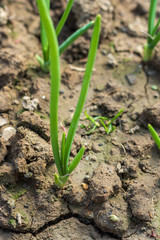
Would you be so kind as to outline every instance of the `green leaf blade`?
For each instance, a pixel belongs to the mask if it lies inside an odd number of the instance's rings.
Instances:
[[[152,124],[148,124],[148,128],[152,137],[159,149],[160,151],[160,138],[156,131],[155,130],[151,125]]]
[[[50,48],[50,63],[51,83],[50,106],[50,124],[51,140],[54,157],[54,158],[59,174],[62,175],[62,171],[60,157],[59,151],[58,136],[58,102],[59,96],[60,76],[60,66],[59,53],[58,42],[55,30],[50,15],[48,14],[48,10],[46,4],[44,0],[36,0],[39,10],[40,16],[44,24]]]
[[[81,36],[90,28],[94,25],[94,22],[92,21],[90,22],[84,26],[79,29],[69,37],[60,45],[59,50],[60,55],[74,42],[77,38]]]
[[[72,143],[73,141],[74,135],[76,131],[79,119],[86,99],[89,86],[92,73],[93,67],[95,61],[96,53],[98,45],[100,33],[101,19],[100,15],[99,14],[96,18],[93,31],[90,47],[86,68],[83,80],[81,91],[80,95],[75,112],[69,129],[66,141],[66,145],[65,158],[67,161],[68,162],[70,152]]]
[[[76,168],[84,154],[85,148],[86,147],[82,147],[79,151],[75,158],[74,158],[68,168],[68,173],[71,174],[75,168]]]
[[[67,19],[73,4],[74,0],[69,0],[64,12],[56,28],[56,32],[57,38],[60,33]]]

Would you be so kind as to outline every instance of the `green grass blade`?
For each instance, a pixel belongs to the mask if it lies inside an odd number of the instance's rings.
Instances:
[[[151,0],[150,3],[149,15],[148,24],[148,34],[152,36],[154,28],[155,19],[156,15],[156,12],[157,0]],[[148,42],[149,44],[152,40],[152,39],[148,37]]]
[[[91,134],[96,128],[97,126],[95,124],[94,126],[90,131],[86,132],[87,135]]]
[[[95,61],[96,53],[98,45],[100,32],[101,20],[101,18],[99,14],[96,18],[93,31],[90,48],[89,52],[88,59],[84,76],[82,86],[80,95],[75,112],[69,129],[66,141],[66,149],[65,153],[66,169],[67,171],[68,165],[68,161],[72,143],[73,141],[74,135],[76,131],[78,123],[84,104],[86,98],[92,73],[93,67]]]
[[[96,127],[99,127],[100,126],[99,123],[96,122],[93,117],[89,116],[86,111],[85,109],[85,114],[87,119],[91,121]]]
[[[59,47],[59,51],[60,55],[73,43],[76,39],[82,35],[90,28],[94,25],[94,21],[92,21],[90,22],[84,26],[79,29],[64,41]]]
[[[62,173],[59,150],[58,137],[58,103],[59,95],[60,75],[60,65],[59,54],[58,43],[55,30],[51,19],[49,13],[48,15],[48,10],[44,0],[36,0],[39,10],[40,16],[44,24],[49,44],[50,48],[50,63],[51,81],[51,85],[50,106],[50,121],[51,139],[52,147],[55,161],[59,174],[62,175]]]
[[[56,28],[56,32],[57,38],[60,33],[66,21],[72,7],[74,0],[69,0],[65,10]]]
[[[63,132],[61,144],[61,166],[64,176],[65,174],[65,166],[64,162],[65,148],[65,139],[66,135],[65,132]]]
[[[106,132],[108,135],[108,129],[106,125],[105,124],[102,119],[100,121]]]
[[[111,119],[107,124],[110,124],[114,122],[112,121],[114,121],[122,114],[123,110],[122,108],[116,115],[116,116]]]
[[[45,62],[49,60],[49,48],[48,41],[45,29],[44,24],[41,18],[41,39],[42,49],[44,62]],[[46,5],[47,7],[47,11],[49,15],[50,13],[49,14],[50,6],[50,0],[45,0]]]
[[[152,36],[154,37],[159,27],[160,23],[160,18],[159,18],[156,25],[155,26],[153,30]]]
[[[149,124],[148,123],[148,128],[151,134],[151,135],[159,149],[160,151],[160,137],[159,136],[153,127]]]
[[[83,156],[85,149],[83,146],[82,147],[79,151],[78,153],[72,161],[68,168],[68,172],[70,175],[75,168],[76,168],[80,161]]]

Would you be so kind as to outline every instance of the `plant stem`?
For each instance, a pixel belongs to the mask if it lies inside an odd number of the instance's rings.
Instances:
[[[56,33],[51,19],[50,16],[47,11],[47,7],[44,0],[36,0],[39,10],[40,16],[44,24],[50,48],[50,63],[51,81],[51,85],[50,106],[50,120],[51,140],[54,157],[55,162],[60,176],[62,175],[62,170],[60,162],[59,146],[58,141],[58,103],[59,95],[60,75],[60,65],[59,56],[58,43]]]
[[[153,48],[150,48],[149,44],[145,44],[144,46],[143,55],[143,61],[146,62],[150,61],[152,57],[153,52]]]

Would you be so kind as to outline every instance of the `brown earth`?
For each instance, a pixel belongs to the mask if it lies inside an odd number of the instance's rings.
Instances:
[[[146,240],[160,236],[160,173],[159,151],[151,138],[146,125],[150,122],[159,133],[160,125],[160,97],[159,90],[154,91],[151,85],[156,85],[160,90],[159,56],[157,48],[155,57],[151,63],[147,65],[142,64],[142,49],[146,39],[149,0],[144,2],[137,0],[118,0],[106,1],[76,0],[59,41],[61,42],[76,29],[95,17],[99,12],[102,16],[102,27],[101,38],[87,100],[84,109],[92,116],[100,115],[112,118],[120,109],[124,109],[122,116],[115,122],[116,130],[108,136],[102,126],[89,135],[86,135],[88,124],[83,111],[70,156],[74,157],[84,143],[86,151],[83,158],[65,186],[62,190],[57,189],[54,182],[54,174],[56,170],[50,142],[49,113],[50,85],[49,75],[42,72],[35,58],[35,54],[41,54],[41,48],[39,38],[40,31],[39,27],[40,23],[35,1],[27,0],[20,0],[12,1],[8,0],[0,2],[0,9],[5,13],[3,19],[0,16],[0,240],[43,240],[47,239],[66,240],[79,239],[92,240],[113,240],[117,239],[126,240]],[[62,78],[60,90],[59,109],[59,134],[62,134],[61,124],[68,128],[72,118],[81,86],[91,34],[91,29],[67,50],[61,58],[61,68]],[[51,1],[51,15],[56,25],[66,5],[66,0]],[[12,127],[10,135],[5,133],[6,127]],[[159,16],[160,11],[158,5],[157,13]],[[81,129],[80,124],[86,127]]]

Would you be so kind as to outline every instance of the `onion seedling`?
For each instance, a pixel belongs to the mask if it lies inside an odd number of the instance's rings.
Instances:
[[[93,32],[87,62],[84,76],[81,90],[79,98],[71,124],[67,135],[63,132],[61,144],[61,152],[60,150],[58,140],[58,101],[59,97],[60,75],[60,67],[59,50],[57,37],[55,28],[49,15],[47,7],[44,0],[36,0],[38,5],[40,16],[44,24],[45,29],[49,45],[50,61],[51,86],[50,105],[50,121],[51,141],[54,158],[56,166],[57,166],[58,174],[55,173],[55,182],[58,187],[62,188],[67,181],[69,176],[79,163],[83,155],[85,150],[84,146],[83,146],[69,165],[69,158],[72,144],[77,127],[82,110],[86,99],[91,77],[97,49],[99,40],[101,21],[101,17],[99,14],[95,19]]]
[[[38,55],[36,55],[36,58],[39,63],[41,67],[44,72],[48,72],[49,70],[50,61],[49,56],[49,42],[47,38],[46,30],[45,29],[45,25],[40,15],[41,23],[41,38],[42,52],[43,58],[42,58]],[[93,26],[94,22],[92,21],[90,22],[76,31],[63,42],[59,47],[59,51],[60,55],[75,41],[78,37],[84,34],[87,30]],[[56,28],[56,36],[58,37],[66,21],[72,7],[74,0],[69,0],[65,10]],[[50,0],[45,0],[47,11],[48,16],[50,13]],[[39,2],[37,1],[38,9],[39,7]]]
[[[148,124],[148,128],[150,132],[152,137],[159,149],[160,151],[160,138],[156,131],[155,130],[151,125],[152,124]]]
[[[147,44],[145,44],[144,49],[143,57],[143,61],[146,62],[150,61],[152,57],[153,51],[156,46],[160,40],[160,32],[158,30],[160,23],[160,18],[155,25],[156,12],[157,0],[151,0],[150,3],[149,15],[148,22],[148,31],[147,36],[148,34],[147,40]]]

